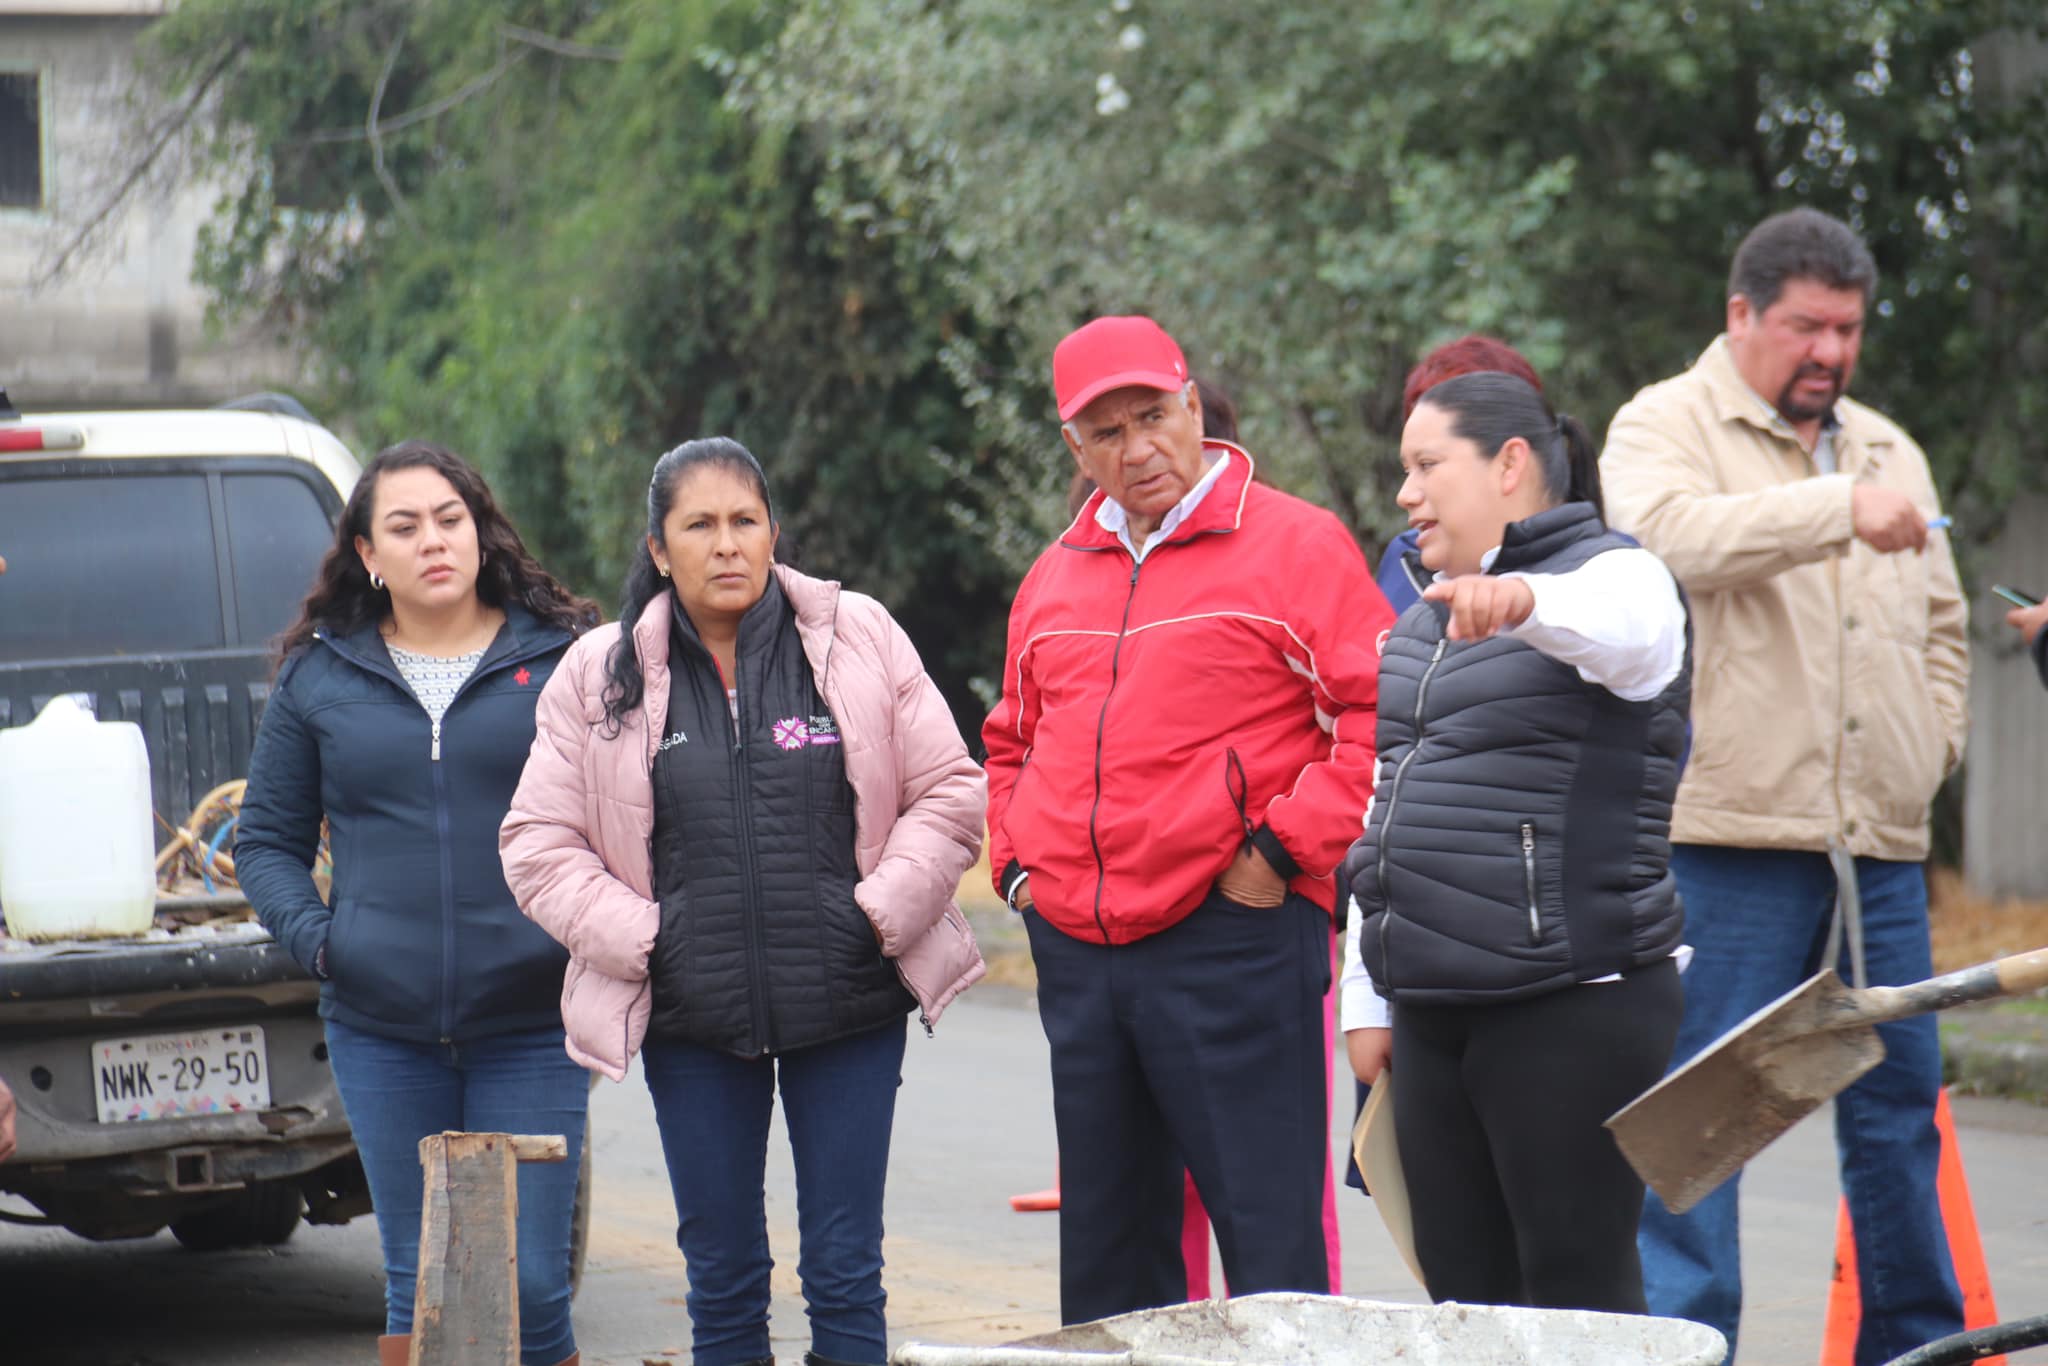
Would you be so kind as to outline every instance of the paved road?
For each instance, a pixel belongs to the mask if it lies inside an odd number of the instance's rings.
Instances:
[[[933,1041],[913,1033],[893,1155],[888,1253],[892,1331],[928,1341],[990,1342],[1056,1327],[1056,1216],[1011,1214],[1003,1197],[1047,1184],[1055,1161],[1043,1036],[1021,993],[984,987],[949,1013]],[[0,1366],[343,1366],[368,1360],[382,1321],[375,1229],[363,1219],[342,1229],[303,1229],[282,1250],[195,1256],[168,1238],[96,1246],[61,1234],[0,1226]],[[576,1314],[587,1366],[664,1366],[689,1360],[683,1269],[673,1243],[673,1212],[645,1091],[634,1077],[623,1086],[601,1085],[592,1099],[598,1180],[590,1264]],[[1809,1363],[1816,1359],[1831,1260],[1835,1186],[1829,1124],[1813,1118],[1752,1164],[1746,1206],[1749,1305],[1745,1363]],[[2048,1310],[2048,1112],[2011,1103],[1962,1101],[1956,1107],[1995,1286],[2007,1315]],[[769,1164],[771,1237],[776,1250],[774,1343],[784,1363],[799,1361],[807,1339],[795,1277],[794,1205],[787,1149],[779,1135]],[[1340,1202],[1347,1292],[1395,1301],[1420,1298],[1363,1199],[1348,1190]],[[2014,1361],[2048,1362],[2048,1348]]]

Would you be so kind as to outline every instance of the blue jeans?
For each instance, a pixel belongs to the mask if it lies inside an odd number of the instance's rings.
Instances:
[[[330,1060],[370,1185],[385,1262],[388,1335],[412,1332],[423,1201],[423,1172],[417,1148],[422,1137],[447,1131],[564,1134],[569,1158],[561,1163],[521,1163],[517,1170],[517,1248],[522,1362],[527,1366],[555,1366],[576,1352],[571,1316],[571,1234],[575,1194],[587,1114],[589,1074],[566,1055],[562,1029],[519,1032],[455,1044],[422,1044],[391,1039],[330,1020],[325,1023]]]
[[[1855,1362],[1872,1366],[1963,1327],[1961,1299],[1937,1200],[1938,1136],[1933,1117],[1942,1077],[1936,1020],[1930,1015],[1878,1026],[1887,1058],[1835,1101],[1836,1134],[1843,1184],[1855,1232],[1862,1312]],[[1674,1070],[1740,1022],[1827,964],[1850,976],[1845,948],[1827,943],[1838,889],[1826,854],[1676,845],[1671,863],[1686,910],[1686,937],[1697,953],[1685,977],[1685,1011],[1672,1064]],[[1653,1195],[1646,1203],[1639,1243],[1650,1312],[1700,1321],[1726,1334],[1733,1350],[1741,1305],[1737,1174],[1685,1215],[1673,1217]],[[1923,865],[1860,858],[1856,860],[1869,985],[1899,985],[1932,975]]]
[[[885,1295],[882,1284],[883,1198],[895,1102],[905,1048],[906,1026],[900,1019],[871,1030],[771,1057],[745,1059],[694,1044],[649,1039],[641,1056],[659,1127],[679,1221],[677,1242],[685,1257],[695,1366],[730,1366],[769,1357],[770,1257],[765,1215],[765,1159],[774,1094],[779,1086],[794,1163],[800,1245],[798,1270],[811,1327],[812,1352],[838,1362],[879,1364],[886,1360]]]

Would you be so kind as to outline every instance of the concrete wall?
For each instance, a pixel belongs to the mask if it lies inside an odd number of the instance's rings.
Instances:
[[[2043,814],[2048,812],[2048,694],[2016,634],[2002,622],[2007,606],[1989,592],[1997,582],[2034,594],[2048,594],[2048,495],[2024,495],[2011,507],[2001,538],[1973,561],[1971,725],[1964,788],[1964,870],[1971,884],[1986,894],[2048,897],[2048,832],[2043,829]],[[1980,99],[1993,106],[2020,100],[2048,79],[2048,41],[2004,31],[1973,47]],[[2007,305],[2031,306],[2017,291]]]
[[[39,212],[0,209],[0,384],[23,406],[191,404],[291,382],[296,368],[284,352],[251,335],[213,336],[205,324],[205,297],[189,277],[195,242],[216,198],[211,188],[181,175],[130,200],[88,252],[53,281],[45,278],[56,254],[99,210],[134,160],[143,127],[161,112],[135,74],[134,45],[150,20],[132,13],[151,5],[26,6],[0,0],[0,68],[40,70],[45,88],[45,208]],[[24,7],[71,12],[24,14]]]
[[[2035,594],[2048,594],[2048,495],[2023,496],[2012,508],[2003,537],[1974,563],[1971,722],[1964,787],[1964,871],[1974,887],[1987,894],[2048,897],[2048,719],[2048,692],[2017,634],[2002,622],[2008,606],[1989,592],[1994,582]]]

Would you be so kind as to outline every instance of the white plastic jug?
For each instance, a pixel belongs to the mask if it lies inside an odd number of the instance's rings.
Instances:
[[[155,901],[154,847],[148,758],[141,730],[131,722],[99,722],[71,695],[54,697],[29,725],[0,731],[0,903],[9,935],[28,940],[111,937],[141,934],[151,928]]]

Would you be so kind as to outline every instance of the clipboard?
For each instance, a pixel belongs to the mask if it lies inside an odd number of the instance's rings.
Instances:
[[[1405,1264],[1420,1284],[1427,1285],[1416,1255],[1412,1215],[1396,1137],[1390,1069],[1382,1069],[1352,1131],[1352,1151],[1375,1207]]]

